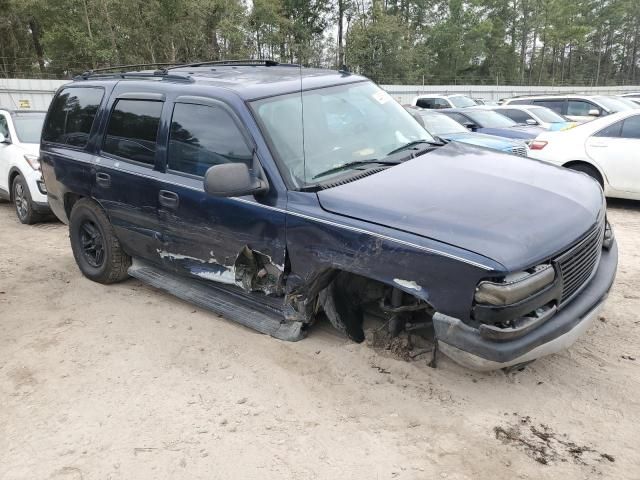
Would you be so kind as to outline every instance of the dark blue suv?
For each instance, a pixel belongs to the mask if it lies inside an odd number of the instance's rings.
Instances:
[[[131,276],[277,338],[298,341],[321,314],[355,341],[363,341],[363,316],[373,315],[384,321],[392,335],[420,329],[435,335],[436,347],[455,360],[472,368],[491,369],[523,363],[567,347],[591,325],[613,281],[617,264],[617,245],[606,219],[606,205],[600,186],[586,175],[531,160],[458,143],[443,145],[433,138],[390,96],[365,78],[345,72],[301,68],[269,62],[231,63],[210,62],[142,72],[84,74],[60,89],[51,103],[42,135],[41,162],[51,208],[69,227],[72,252],[83,274],[96,282],[111,283]]]

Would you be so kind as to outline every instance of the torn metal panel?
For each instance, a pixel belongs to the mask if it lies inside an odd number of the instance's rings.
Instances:
[[[177,253],[168,252],[164,250],[156,250],[161,259],[168,259],[183,264],[189,273],[202,279],[230,285],[236,285],[248,292],[262,292],[269,295],[283,295],[283,282],[284,266],[273,263],[270,256],[257,251],[251,250],[248,246],[244,246],[238,254],[233,265],[221,265],[213,255],[207,259],[198,258],[188,255]]]
[[[396,278],[393,279],[393,280],[395,284],[399,285],[401,287],[406,290],[421,291],[422,289],[423,288],[414,281],[405,280]]]

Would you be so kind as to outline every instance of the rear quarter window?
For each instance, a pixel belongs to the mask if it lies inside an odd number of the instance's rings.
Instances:
[[[104,89],[97,87],[75,87],[71,88],[64,88],[53,100],[43,129],[42,136],[43,141],[83,148],[87,145],[96,114],[104,96]]]

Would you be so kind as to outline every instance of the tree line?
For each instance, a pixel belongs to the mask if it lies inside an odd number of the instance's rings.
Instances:
[[[249,58],[268,58],[283,62],[334,68],[346,67],[384,84],[608,85],[640,83],[640,0],[0,0],[0,77],[66,78],[88,69],[125,64]]]

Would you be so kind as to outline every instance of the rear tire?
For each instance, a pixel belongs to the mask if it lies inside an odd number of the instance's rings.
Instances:
[[[80,199],[73,206],[70,217],[69,228],[70,239],[74,257],[82,273],[89,279],[102,284],[109,284],[121,281],[128,278],[128,269],[131,265],[131,257],[125,253],[122,249],[111,224],[105,213],[99,205],[90,199]]]
[[[18,174],[14,179],[12,184],[11,197],[14,203],[17,217],[21,223],[29,225],[39,222],[42,218],[39,214],[34,211],[32,200],[27,183],[22,175]]]
[[[588,175],[598,182],[604,190],[604,182],[602,177],[598,171],[593,167],[587,164],[583,163],[575,163],[577,164],[572,164],[568,166],[568,168],[577,171],[582,172]]]

